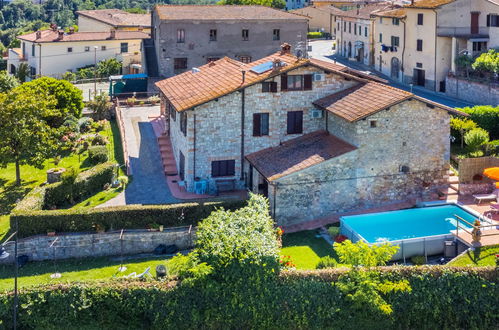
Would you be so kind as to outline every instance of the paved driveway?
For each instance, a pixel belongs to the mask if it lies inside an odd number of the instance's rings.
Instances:
[[[368,66],[357,62],[348,61],[348,59],[335,55],[332,49],[333,40],[319,40],[308,43],[312,47],[312,51],[308,55],[314,58],[326,61],[336,62],[360,71],[369,71],[384,79],[388,80],[391,86],[412,92],[414,94],[432,101],[437,102],[452,107],[463,107],[472,106],[475,104],[449,97],[442,93],[431,91],[422,87],[413,87],[411,91],[411,86],[403,84],[375,71],[374,68]]]
[[[123,113],[129,159],[132,171],[132,180],[124,192],[115,198],[101,205],[101,207],[134,204],[168,204],[180,202],[172,196],[169,190],[163,170],[157,142],[149,117],[159,115],[159,106],[153,107],[140,107],[124,108]]]

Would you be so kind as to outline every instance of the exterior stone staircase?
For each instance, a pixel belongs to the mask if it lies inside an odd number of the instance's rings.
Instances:
[[[170,176],[174,176],[178,174],[172,148],[171,142],[169,137],[164,134],[158,137],[158,143],[165,175]]]
[[[459,195],[459,177],[455,175],[455,173],[449,170],[448,175],[448,187],[444,188],[440,190],[440,193],[444,195],[447,200],[450,199],[456,199]]]

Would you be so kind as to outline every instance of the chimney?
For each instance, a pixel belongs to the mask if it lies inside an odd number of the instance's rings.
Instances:
[[[59,30],[58,32],[58,36],[57,40],[63,40],[64,32],[63,30]]]
[[[36,39],[40,39],[41,37],[41,31],[36,31]]]
[[[273,61],[273,70],[277,70],[281,67],[281,63],[280,59],[276,58]]]
[[[110,33],[110,39],[115,39],[116,37],[116,30],[111,30]]]
[[[415,5],[414,4],[414,0],[411,0],[411,6]]]
[[[289,43],[285,43],[281,45],[281,55],[286,54],[290,54],[291,52],[291,45],[287,44]]]
[[[242,75],[242,84],[246,83],[245,82],[245,79],[246,71],[244,70],[241,71]]]
[[[55,23],[51,23],[50,25],[50,29],[53,31],[57,31],[57,25]]]
[[[356,15],[358,16],[359,14],[360,5],[358,3],[356,7],[357,9]]]
[[[69,34],[73,34],[75,32],[75,28],[74,27],[70,27],[69,30]]]

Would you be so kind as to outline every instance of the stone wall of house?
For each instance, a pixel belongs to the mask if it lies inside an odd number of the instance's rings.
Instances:
[[[303,134],[325,129],[325,116],[317,119],[311,117],[310,110],[314,108],[313,101],[327,95],[350,87],[358,82],[346,80],[340,75],[326,73],[324,81],[314,81],[312,91],[289,91],[281,92],[280,75],[267,81],[277,81],[278,87],[278,93],[261,93],[261,84],[252,85],[245,89],[244,129],[244,155],[249,154],[268,147],[277,146],[282,142],[299,136],[299,134],[286,135],[287,127],[287,111],[303,111]],[[217,160],[235,160],[235,176],[228,179],[235,179],[238,188],[244,188],[248,178],[249,164],[243,160],[243,173],[241,177],[241,122],[242,92],[238,91],[219,98],[198,107],[193,111],[189,111],[188,130],[188,153],[185,160],[189,165],[186,177],[188,191],[193,188],[193,180],[194,176],[210,180],[210,189],[215,190],[215,184],[211,177],[211,162]],[[253,114],[269,112],[269,136],[253,137]],[[325,73],[320,69],[309,66],[294,70],[288,74],[300,74]],[[172,135],[172,144],[178,139]],[[194,148],[194,129],[196,136]],[[193,118],[195,113],[196,119],[194,124]]]
[[[428,108],[424,103],[413,100],[407,101],[352,124],[357,134],[358,149],[325,162],[277,180],[274,187],[269,188],[269,198],[275,210],[274,216],[280,225],[288,225],[348,211],[354,208],[359,209],[368,208],[403,200],[421,198],[446,183],[444,177],[448,168],[449,154],[449,116],[445,110]],[[409,167],[409,172],[405,173],[400,171],[401,164]],[[371,127],[370,120],[376,120],[376,127]]]
[[[499,158],[495,157],[479,157],[477,158],[470,158],[460,159],[458,164],[459,176],[459,180],[460,184],[465,183],[473,183],[477,181],[489,180],[483,177],[483,172],[486,168],[499,166]]]
[[[58,259],[78,258],[95,257],[125,255],[131,255],[143,253],[152,253],[155,248],[161,244],[169,245],[174,243],[181,250],[187,249],[192,247],[195,231],[193,228],[185,227],[167,229],[162,232],[134,231],[125,231],[121,241],[120,238],[121,232],[111,232],[90,234],[80,233],[78,234],[50,236],[37,236],[21,239],[18,241],[18,255],[27,255],[29,260],[36,261]],[[6,251],[11,255],[6,259],[0,261],[4,263],[12,263],[14,260],[14,243],[10,242],[5,245]],[[57,241],[51,246],[57,237]]]
[[[474,103],[484,105],[499,105],[499,84],[484,84],[455,77],[447,76],[446,79],[446,95]]]
[[[472,184],[474,183],[470,183],[466,184],[459,184],[459,194],[462,195],[484,194],[490,193],[494,191],[495,187],[494,183],[480,183]]]

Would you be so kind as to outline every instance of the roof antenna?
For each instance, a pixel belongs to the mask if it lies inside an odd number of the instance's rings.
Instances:
[[[245,82],[245,77],[246,71],[244,70],[241,71],[242,75],[242,84],[246,83]]]

